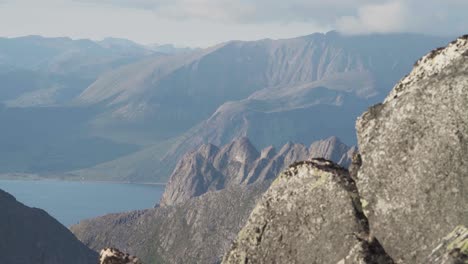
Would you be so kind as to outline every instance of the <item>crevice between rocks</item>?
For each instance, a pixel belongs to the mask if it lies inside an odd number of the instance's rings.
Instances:
[[[372,236],[368,219],[364,212],[362,201],[359,191],[355,182],[357,178],[357,174],[362,164],[362,160],[360,154],[356,153],[353,157],[351,166],[348,173],[342,175],[346,175],[341,179],[338,182],[348,193],[353,205],[354,213],[360,227],[359,233],[354,234],[359,242],[359,253],[362,254],[364,263],[371,264],[394,264],[395,262],[386,252],[384,248],[376,238]]]

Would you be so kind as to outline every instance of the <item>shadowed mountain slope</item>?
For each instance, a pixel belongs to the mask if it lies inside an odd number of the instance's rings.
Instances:
[[[42,264],[61,264],[65,263],[76,264],[91,264],[96,263],[97,254],[85,246],[65,227],[41,209],[34,208],[30,208],[16,201],[14,197],[0,189],[0,209],[2,212],[2,216],[0,220],[0,233],[1,237],[0,248],[0,263],[17,264],[29,264],[33,263]]]

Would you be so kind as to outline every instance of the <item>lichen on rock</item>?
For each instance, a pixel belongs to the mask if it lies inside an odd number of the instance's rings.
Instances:
[[[457,226],[452,232],[445,237],[439,245],[435,248],[427,259],[427,263],[448,264],[463,264],[468,263],[468,229],[464,226]]]

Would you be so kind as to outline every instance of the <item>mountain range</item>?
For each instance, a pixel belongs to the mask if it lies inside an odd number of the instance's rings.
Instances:
[[[348,167],[351,163],[353,155],[358,150],[354,147],[349,147],[334,137],[315,142],[308,147],[301,144],[287,143],[278,152],[271,146],[266,148],[259,152],[247,138],[239,138],[228,144],[219,148],[211,144],[205,144],[195,151],[189,152],[181,158],[169,179],[160,203],[161,206],[173,205],[204,194],[210,191],[216,191],[235,186],[244,186],[273,180],[280,172],[294,162],[314,158],[325,158],[334,161],[343,166]]]
[[[99,42],[87,40],[51,39],[34,36],[12,39],[0,39],[0,81],[7,84],[1,93],[0,122],[8,124],[0,143],[1,173],[35,173],[43,176],[85,180],[104,180],[142,182],[166,182],[178,161],[184,154],[205,144],[224,145],[237,138],[248,137],[255,148],[262,149],[271,145],[279,148],[288,142],[309,143],[334,135],[349,145],[356,144],[354,120],[368,106],[382,99],[393,83],[400,79],[420,56],[435,47],[445,44],[448,39],[414,34],[389,34],[358,36],[344,36],[334,31],[290,39],[228,42],[210,48],[164,54],[126,40],[108,39]]]

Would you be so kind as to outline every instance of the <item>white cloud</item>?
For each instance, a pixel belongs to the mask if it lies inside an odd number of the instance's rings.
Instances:
[[[381,4],[366,5],[359,8],[357,16],[344,16],[337,19],[336,25],[338,30],[350,34],[360,34],[372,32],[378,32],[382,33],[393,32],[400,32],[408,30],[408,23],[410,23],[410,13],[406,5],[399,1],[392,2]]]
[[[232,39],[253,40],[267,37],[282,38],[308,34],[318,31],[336,29],[349,34],[359,34],[373,32],[416,32],[434,34],[457,35],[468,31],[468,17],[465,12],[468,8],[468,0],[40,0],[0,0],[0,34],[8,36],[31,34],[40,34],[48,36],[67,36],[85,38],[101,38],[109,36],[122,37],[145,43],[152,42],[164,43],[171,42],[182,45],[190,45],[205,46]]]

